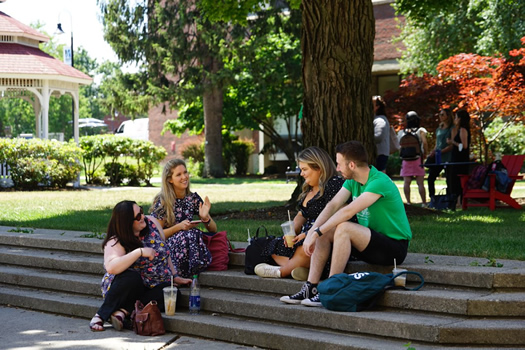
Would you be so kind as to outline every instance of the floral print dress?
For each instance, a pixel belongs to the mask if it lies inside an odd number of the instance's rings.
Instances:
[[[166,282],[170,282],[172,274],[169,265],[170,251],[166,243],[162,238],[156,225],[145,217],[145,221],[150,232],[145,237],[140,237],[143,242],[143,246],[155,249],[155,258],[152,260],[146,257],[141,257],[132,264],[129,269],[136,271],[140,274],[144,285],[149,288],[153,288],[159,284]],[[102,296],[105,297],[110,288],[115,275],[106,272],[102,280],[101,285]]]
[[[210,253],[202,238],[202,231],[196,228],[184,231],[178,231],[168,238],[166,242],[170,250],[173,263],[178,276],[186,278],[191,278],[194,274],[198,274],[206,269],[211,262],[212,258]],[[203,202],[202,198],[196,193],[191,193],[181,199],[177,199],[172,209],[175,215],[175,225],[185,220],[193,220],[194,216],[199,214],[199,204]],[[165,220],[166,214],[166,209],[161,204],[159,199],[153,205],[152,216],[160,220]]]

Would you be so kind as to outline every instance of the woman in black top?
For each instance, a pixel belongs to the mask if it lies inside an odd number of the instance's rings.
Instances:
[[[470,159],[470,145],[471,141],[470,124],[470,116],[468,112],[464,110],[459,110],[456,114],[454,121],[455,126],[451,135],[451,139],[447,140],[448,144],[452,145],[451,163],[464,162],[468,162]],[[456,195],[458,206],[461,204],[462,191],[461,182],[458,174],[468,174],[469,166],[468,164],[463,164],[461,165],[455,165],[451,166],[451,177],[452,193]]]
[[[298,157],[298,164],[304,181],[302,192],[299,196],[299,211],[293,220],[295,232],[299,234],[294,239],[294,245],[289,248],[283,238],[278,238],[266,247],[263,255],[270,257],[280,266],[274,266],[267,264],[260,264],[255,267],[255,273],[261,277],[286,277],[292,275],[293,279],[306,280],[311,259],[305,254],[303,249],[299,249],[302,245],[307,233],[328,202],[339,192],[345,180],[337,175],[336,166],[326,151],[316,147],[309,147],[301,152]]]

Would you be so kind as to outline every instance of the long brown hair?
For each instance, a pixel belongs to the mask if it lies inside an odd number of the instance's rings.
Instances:
[[[116,204],[113,209],[111,218],[108,224],[107,233],[102,245],[103,250],[109,240],[116,238],[116,242],[120,243],[124,248],[127,253],[135,249],[143,246],[143,244],[139,237],[136,237],[133,231],[133,225],[135,218],[133,207],[137,203],[133,201],[125,200]],[[140,236],[145,236],[148,230],[147,224],[146,226],[141,232]]]
[[[313,146],[305,149],[298,156],[297,161],[307,164],[312,170],[320,170],[319,187],[319,193],[321,197],[324,193],[324,189],[326,184],[329,179],[337,174],[337,172],[335,164],[326,151],[318,147]],[[298,197],[299,202],[303,201],[307,194],[313,187],[305,182],[302,187],[302,193]]]

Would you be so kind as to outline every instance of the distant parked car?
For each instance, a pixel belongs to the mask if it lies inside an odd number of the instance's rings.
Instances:
[[[129,120],[122,122],[115,132],[116,135],[124,136],[129,137],[134,139],[149,140],[149,118],[139,118],[141,119]]]

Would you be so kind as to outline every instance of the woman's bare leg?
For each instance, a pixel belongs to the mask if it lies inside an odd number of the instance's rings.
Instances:
[[[292,258],[284,257],[282,256],[272,255],[272,257],[277,264],[281,266],[280,269],[281,277],[287,277],[291,275],[292,270],[298,267],[302,267],[309,268],[310,264],[310,257],[307,256],[301,246],[297,248]]]

